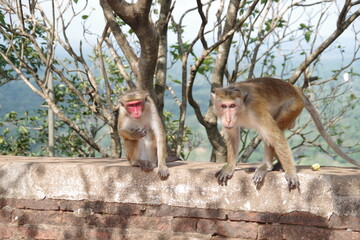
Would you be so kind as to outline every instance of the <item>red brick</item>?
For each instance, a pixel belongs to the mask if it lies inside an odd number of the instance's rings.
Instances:
[[[330,233],[331,231],[330,235],[329,240],[343,240],[341,239],[348,240],[353,239],[352,237],[356,236],[355,235],[355,234],[353,235],[351,231],[343,230],[331,230]],[[360,238],[357,238],[357,240],[360,240]],[[360,235],[357,236],[360,237]]]
[[[283,239],[282,236],[282,226],[279,224],[260,224],[258,230],[258,238],[259,240],[263,239],[274,240],[279,240]]]
[[[11,209],[8,208],[10,207],[2,207],[4,208],[0,209],[0,223],[10,223],[11,221]]]
[[[26,205],[26,201],[30,201],[31,200],[15,199],[2,199],[2,203],[1,204],[5,206],[5,205],[9,206],[13,208],[20,209],[24,209]]]
[[[329,223],[329,227],[331,228],[342,229],[350,229],[358,231],[360,231],[360,216],[338,216],[334,214],[330,217]]]
[[[85,239],[103,239],[101,240],[111,239],[111,232],[108,230],[104,229],[92,228],[88,228],[90,229],[86,229],[85,234]]]
[[[67,227],[62,227],[62,232],[61,236],[58,237],[58,239],[85,239],[84,236],[84,227],[73,227],[65,226]]]
[[[196,232],[196,230],[198,219],[190,218],[174,218],[171,222],[171,227],[172,231],[177,232]]]
[[[209,234],[213,234],[215,232],[215,228],[214,228],[216,221],[217,220],[203,219],[199,219],[197,225],[197,231],[198,233]]]
[[[349,239],[355,240],[359,240],[360,238],[360,232],[352,232],[351,234],[351,238]]]
[[[194,239],[201,240],[198,238],[193,238],[185,237],[182,235],[188,235],[183,233],[181,234],[182,236],[182,238],[174,238],[174,236],[170,234],[166,233],[159,232],[143,231],[135,231],[137,232],[132,231],[131,232],[127,232],[122,235],[123,236],[112,235],[112,239],[116,239],[117,240],[120,238],[120,239],[129,240],[168,240],[185,240]]]
[[[170,217],[177,216],[176,211],[172,206],[166,205],[157,205],[147,206],[143,205],[139,210],[139,214],[135,214],[138,215],[139,215],[151,217],[167,217],[172,216]]]
[[[301,226],[283,225],[283,239],[291,239],[304,240],[325,239],[330,239],[331,233],[331,231],[323,228],[312,227],[306,226]]]
[[[7,205],[7,203],[6,199],[0,199],[0,209]],[[0,188],[0,190],[1,190],[1,189]]]
[[[219,221],[218,220],[215,224],[215,230],[217,234],[228,237],[234,237],[252,239],[256,239],[257,235],[258,225],[257,223],[243,222],[220,221]]]
[[[119,203],[112,203],[96,201],[97,202],[85,201],[78,201],[60,200],[59,203],[60,210],[67,211],[71,211],[73,212],[80,208],[87,208],[91,210],[96,213],[105,213],[115,215],[129,216],[138,215],[143,215],[143,213],[147,211],[148,207],[149,208],[153,206],[141,205],[142,204]]]
[[[19,199],[5,199],[5,203],[9,206],[18,209],[24,209],[43,210],[50,210],[54,211],[59,210],[58,200],[48,199],[39,200]]]
[[[128,216],[140,215],[144,215],[151,206],[148,206],[140,204],[133,204],[115,203],[106,203],[104,206],[103,211],[104,213],[117,215]]]
[[[297,211],[282,215],[279,221],[281,223],[298,225],[311,226],[328,227],[328,220],[322,217],[313,214],[308,212],[302,212]]]
[[[86,218],[86,225],[89,226],[98,227],[102,227],[117,228],[124,229],[128,227],[128,220],[125,218],[121,216],[110,215],[104,214],[94,214]]]
[[[109,206],[114,206],[119,208],[121,205],[121,203],[109,203],[98,201],[80,201],[82,202],[77,202],[74,204],[75,208],[71,208],[73,212],[80,208],[89,209],[96,213],[108,213]],[[115,211],[110,214],[120,214],[120,212],[119,211]],[[67,206],[71,205],[71,203],[70,201],[66,203]]]
[[[216,219],[226,219],[227,213],[225,210],[219,209],[204,209],[196,208],[176,207],[172,207],[169,210],[168,216],[180,217],[197,218]]]
[[[212,240],[246,240],[242,238],[232,238],[220,236],[213,236],[209,239]],[[209,238],[204,238],[207,239]]]
[[[45,211],[25,210],[14,210],[13,214],[12,215],[12,222],[17,223],[20,225],[29,224],[48,224],[57,225],[61,224],[62,218],[62,213],[57,211],[56,212],[50,211]]]
[[[0,225],[0,239],[6,238],[10,238],[14,236],[13,235],[14,231],[16,231],[16,227],[4,225]]]
[[[86,223],[86,219],[84,218],[80,218],[75,216],[73,212],[63,212],[62,215],[61,225],[69,226],[78,227],[84,226]]]
[[[228,215],[228,219],[232,220],[241,221],[246,221],[264,223],[278,223],[280,218],[281,214],[276,213],[272,213],[266,212],[265,213],[261,212],[257,212],[239,211],[232,211],[227,214]]]
[[[34,200],[25,202],[25,208],[28,209],[41,210],[58,211],[59,209],[58,200],[46,199],[42,200]]]
[[[59,204],[59,206],[60,210],[65,211],[75,211],[80,208],[83,208],[86,202],[84,201],[74,201],[64,200],[60,200],[58,204]]]
[[[56,228],[52,226],[50,227],[46,227],[35,225],[23,225],[25,226],[20,226],[19,225],[18,230],[22,237],[28,239],[58,239],[60,235],[61,237],[62,231],[58,228]]]
[[[145,230],[162,231],[168,231],[170,228],[170,224],[172,217],[153,217],[137,216],[133,216],[128,218],[128,224],[127,228],[130,229],[141,229]]]

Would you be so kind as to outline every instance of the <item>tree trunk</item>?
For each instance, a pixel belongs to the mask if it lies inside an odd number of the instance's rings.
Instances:
[[[111,8],[125,23],[129,25],[136,35],[140,43],[141,50],[140,55],[135,62],[129,61],[137,79],[137,86],[142,89],[149,90],[154,97],[153,79],[158,56],[159,42],[158,34],[154,24],[151,20],[149,14],[152,2],[151,0],[140,0],[135,3],[129,3],[123,0],[107,0],[107,2]],[[101,2],[102,8],[106,7],[103,0]],[[111,28],[113,32],[115,28]],[[127,52],[123,52],[127,55]]]
[[[164,94],[166,89],[167,67],[167,62],[168,44],[167,40],[168,24],[169,15],[171,12],[171,1],[161,0],[160,3],[161,5],[160,16],[159,20],[157,24],[157,28],[159,39],[159,46],[157,64],[156,70],[155,95],[155,100],[161,117],[163,120],[164,98]]]
[[[216,127],[217,119],[213,111],[212,102],[210,102],[208,110],[205,116],[206,121],[210,123],[211,129],[207,129],[208,137],[213,147],[211,161],[221,162],[225,162],[226,158],[226,147],[224,141],[214,141],[214,139],[218,139],[220,135]],[[233,37],[233,35],[223,43],[219,46],[218,56],[215,62],[214,66],[214,70],[212,74],[211,85],[211,90],[215,89],[213,88],[223,86],[223,78],[231,46],[231,42]],[[239,9],[240,0],[233,0],[230,1],[226,17],[226,21],[224,27],[223,36],[235,27],[236,21],[237,13]],[[225,156],[221,155],[225,153]],[[215,128],[213,127],[215,124]]]

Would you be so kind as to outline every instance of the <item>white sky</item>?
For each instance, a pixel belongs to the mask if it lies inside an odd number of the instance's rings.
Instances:
[[[84,22],[81,18],[82,15],[87,14],[91,15],[85,23],[86,28],[94,35],[86,34],[86,40],[93,45],[95,45],[98,38],[101,34],[105,24],[105,22],[102,9],[98,1],[90,1],[87,2],[89,5],[83,13],[76,18],[69,27],[68,32],[67,31],[69,39],[73,44],[73,48],[77,49],[80,41],[83,41],[83,45],[87,45],[84,39],[82,24]],[[188,13],[182,24],[186,26],[184,34],[184,41],[191,41],[198,32],[199,27],[201,23],[201,20],[197,11],[197,10]],[[331,34],[336,28],[336,20],[339,11],[334,3],[330,11],[334,15],[327,18],[326,21],[322,27],[320,33],[323,38],[325,38]],[[173,13],[175,20],[178,22],[182,14],[187,10],[196,6],[196,1],[192,0],[177,0],[175,6]],[[347,50],[350,54],[354,47],[354,34],[351,28],[346,30],[338,40],[336,44],[340,43],[347,46]],[[314,14],[320,8],[312,7],[310,11],[305,13],[300,11],[293,14],[293,17],[301,16],[299,22],[295,27],[297,27],[302,20],[301,17],[305,18],[302,22],[307,23],[305,19],[310,15]],[[215,1],[211,7],[209,16],[210,16],[214,19],[220,1]],[[175,34],[169,31],[169,45],[175,42],[176,38]],[[80,9],[82,8],[85,2],[80,0],[75,6]],[[212,28],[213,24],[213,20],[210,19],[207,26],[208,29]],[[355,21],[356,29],[360,29],[360,21]],[[209,35],[209,41],[212,41],[213,35]],[[359,61],[354,64],[360,67]],[[311,21],[311,24],[315,24],[317,21]],[[227,6],[224,7],[224,12],[226,12]],[[307,4],[310,1],[306,1]]]
[[[85,14],[91,14],[89,19],[87,21],[85,26],[89,28],[90,32],[100,34],[103,28],[105,23],[103,13],[99,1],[88,1],[89,6],[85,12]],[[187,28],[186,27],[185,35],[190,39],[197,34],[200,24],[200,18],[197,11],[190,12],[185,19],[184,24]],[[175,6],[173,13],[176,21],[178,21],[181,15],[187,10],[192,8],[196,6],[196,1],[192,0],[177,0]],[[321,35],[325,37],[332,33],[334,31],[336,24],[336,16],[338,14],[338,10],[334,6],[330,11],[336,15],[333,16],[328,18],[325,23],[321,30]],[[83,40],[82,31],[82,26],[79,24],[74,24],[75,22],[69,28],[70,32],[69,37],[72,42],[79,42],[79,40]],[[339,40],[345,43],[350,40],[354,40],[354,36],[350,29],[345,31]],[[215,14],[219,4],[219,1],[216,1],[211,8],[209,16],[215,16]],[[213,26],[211,19],[206,27],[210,28]],[[78,6],[82,6],[85,2],[80,0],[77,4]],[[359,29],[360,27],[360,20],[355,23]],[[305,18],[307,14],[313,14],[309,12],[305,14],[299,13],[297,14],[302,14]],[[95,35],[91,41],[97,42]],[[313,7],[312,12],[314,12],[318,9],[314,8]],[[78,22],[81,21],[81,16],[78,17]],[[169,39],[174,38],[170,33]],[[227,8],[225,5],[225,10]]]

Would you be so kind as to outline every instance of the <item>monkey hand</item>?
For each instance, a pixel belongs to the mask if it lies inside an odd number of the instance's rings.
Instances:
[[[224,186],[224,185],[227,186],[227,181],[232,178],[233,174],[235,170],[235,168],[231,166],[227,165],[226,165],[219,171],[215,174],[215,177],[217,177],[219,185]]]
[[[144,128],[142,129],[138,128],[133,130],[132,129],[131,135],[133,136],[131,136],[134,140],[139,139],[145,136],[146,136],[147,130],[148,129]]]
[[[285,175],[285,177],[288,183],[289,191],[291,191],[291,189],[295,189],[298,188],[299,190],[300,183],[296,173],[292,173],[286,172]]]
[[[158,174],[161,180],[166,180],[169,176],[170,174],[168,169],[167,166],[159,166],[158,169]]]

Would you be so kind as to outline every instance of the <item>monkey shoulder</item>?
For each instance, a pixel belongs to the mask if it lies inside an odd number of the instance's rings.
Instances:
[[[290,83],[286,81],[276,78],[266,77],[262,77],[264,78],[257,78],[249,79],[245,81],[241,82],[239,82],[239,85],[248,86],[252,88],[259,89],[293,89],[297,88]]]

